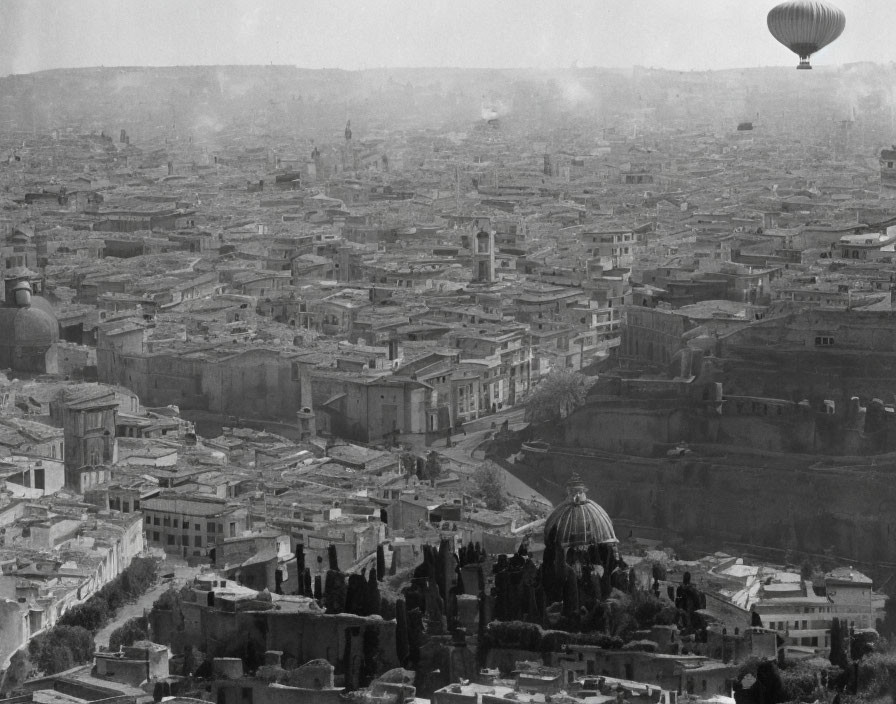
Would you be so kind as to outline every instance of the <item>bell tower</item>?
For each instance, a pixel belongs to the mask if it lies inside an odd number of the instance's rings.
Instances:
[[[472,258],[473,274],[473,281],[480,283],[492,283],[496,280],[495,273],[495,231],[480,230],[473,239],[473,254]]]

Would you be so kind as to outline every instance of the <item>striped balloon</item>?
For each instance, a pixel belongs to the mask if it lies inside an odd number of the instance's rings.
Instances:
[[[809,57],[838,38],[845,28],[845,15],[840,9],[829,3],[822,0],[790,0],[773,8],[766,17],[769,30],[776,39],[800,57],[799,69],[810,69]]]

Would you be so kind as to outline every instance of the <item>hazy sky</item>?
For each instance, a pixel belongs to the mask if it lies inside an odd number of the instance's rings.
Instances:
[[[0,27],[0,75],[63,67],[141,65],[250,64],[287,64],[309,67],[361,68],[431,66],[488,67],[650,66],[682,70],[797,64],[797,58],[768,34],[765,16],[776,0],[356,0],[32,0],[2,0]],[[896,4],[888,0],[836,0],[847,16],[846,30],[838,41],[812,58],[816,65],[866,61],[889,62],[896,60],[891,28],[896,25]]]

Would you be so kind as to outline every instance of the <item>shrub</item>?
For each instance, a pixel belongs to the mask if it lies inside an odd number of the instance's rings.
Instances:
[[[615,650],[622,648],[623,642],[620,638],[603,633],[580,633],[561,630],[545,630],[536,624],[517,621],[493,621],[487,627],[484,638],[487,648],[517,648],[545,653],[550,652],[559,652],[567,645],[588,645]]]
[[[148,620],[144,617],[136,617],[128,620],[118,628],[114,630],[110,636],[109,643],[109,647],[110,651],[117,651],[124,646],[129,646],[138,641],[143,640],[148,638]]]
[[[170,587],[158,597],[153,604],[152,610],[171,611],[176,611],[180,609],[181,597],[177,589]]]
[[[537,624],[515,621],[492,621],[486,629],[486,636],[492,648],[515,648],[527,650],[541,650],[542,630]]]
[[[896,652],[874,653],[859,661],[857,685],[860,693],[869,698],[876,698],[896,694]]]
[[[630,607],[630,612],[637,623],[638,628],[643,629],[650,628],[655,625],[672,625],[676,623],[678,614],[676,608],[671,604],[660,599],[647,591],[635,591]]]

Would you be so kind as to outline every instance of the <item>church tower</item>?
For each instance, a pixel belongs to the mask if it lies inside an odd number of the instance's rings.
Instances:
[[[473,242],[473,254],[472,258],[473,272],[473,281],[480,283],[492,283],[496,280],[495,273],[495,235],[494,231],[490,231],[480,230],[475,236]]]

